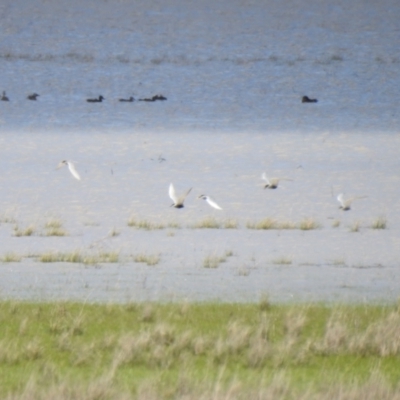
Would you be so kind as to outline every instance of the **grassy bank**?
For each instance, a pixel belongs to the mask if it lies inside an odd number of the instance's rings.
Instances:
[[[272,305],[265,299],[258,304],[228,304],[210,303],[97,305],[78,303],[31,303],[8,301],[0,301],[0,397],[11,399],[216,399],[369,399],[400,399],[400,310],[398,306],[354,305],[327,306],[321,305]]]

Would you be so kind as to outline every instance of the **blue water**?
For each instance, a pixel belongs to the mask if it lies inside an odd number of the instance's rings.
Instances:
[[[0,63],[1,69],[0,90],[6,90],[11,102],[0,104],[0,130],[9,130],[97,129],[140,130],[284,131],[359,131],[397,132],[400,125],[398,109],[398,88],[400,80],[400,32],[398,28],[400,5],[394,0],[379,3],[347,2],[264,2],[219,1],[190,4],[182,0],[134,2],[78,1],[6,1],[0,7]],[[161,93],[169,99],[165,102],[120,104],[117,99],[123,97],[145,98]],[[84,99],[101,95],[107,98],[103,104],[88,105]],[[303,95],[319,99],[318,104],[301,104],[300,100]],[[36,103],[27,101],[26,96],[34,91],[41,95]]]

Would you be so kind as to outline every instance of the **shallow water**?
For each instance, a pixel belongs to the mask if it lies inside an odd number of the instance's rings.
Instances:
[[[394,299],[398,296],[400,225],[398,159],[399,136],[390,134],[344,135],[254,134],[220,133],[216,137],[225,145],[215,148],[215,133],[118,133],[108,134],[21,133],[4,135],[0,155],[9,172],[1,177],[4,192],[1,201],[3,215],[0,229],[2,254],[13,253],[24,257],[20,263],[2,263],[1,289],[4,296],[89,299],[93,301],[116,301],[177,298],[254,301],[267,292],[276,300],[352,299],[357,301]],[[98,254],[102,252],[118,252],[120,263],[93,266],[58,263],[45,264],[39,261],[41,255],[51,252]],[[272,217],[279,222],[298,223],[310,217],[321,226],[316,230],[249,230],[248,224]],[[179,193],[193,187],[182,210],[171,208],[167,190],[171,181]],[[277,190],[264,190],[260,172],[265,170],[294,180],[282,181]],[[348,212],[340,211],[334,194],[341,192],[367,197],[355,201]],[[66,168],[56,170],[55,165],[66,155],[74,159],[83,181],[76,181]],[[145,230],[126,226],[131,217],[154,224],[162,224],[166,229]],[[47,236],[46,222],[59,220],[67,236]],[[133,257],[139,254],[159,257],[160,261],[154,267],[135,263]],[[194,229],[193,225],[213,216],[221,225],[221,229]],[[222,257],[227,253],[232,254],[216,268],[204,268],[206,257]],[[222,211],[213,209],[197,196],[204,193],[212,195],[222,207]],[[370,227],[382,215],[387,221],[387,229],[379,230]],[[15,236],[16,227],[21,230],[29,226],[35,230],[32,236]],[[236,221],[237,228],[227,229],[222,226],[229,220]],[[267,147],[272,148],[273,160],[265,156]],[[351,232],[356,223],[360,230]]]
[[[393,301],[399,294],[400,229],[398,84],[400,59],[397,2],[387,1],[379,4],[314,2],[218,2],[188,5],[177,0],[166,2],[46,2],[4,1],[0,7],[2,41],[0,45],[1,84],[11,100],[0,104],[0,189],[0,257],[12,253],[22,256],[20,263],[0,263],[0,293],[5,297],[50,299],[65,298],[95,301],[114,301],[172,299],[255,301],[267,293],[274,300]],[[119,264],[88,265],[67,263],[41,263],[38,258],[47,252],[83,253],[118,252]],[[267,217],[295,224],[309,217],[321,225],[318,230],[256,230],[246,227]],[[171,181],[179,193],[193,187],[182,211],[169,207],[168,186]],[[236,221],[236,229],[193,229],[193,225],[211,216],[221,223]],[[130,218],[177,227],[146,231],[126,226]],[[286,177],[277,190],[263,190],[261,172]],[[350,212],[338,210],[337,193],[366,197],[355,201]],[[83,181],[75,181],[66,169],[54,169],[63,158],[74,161]],[[168,97],[168,101],[120,103],[118,97],[148,98],[159,92]],[[67,234],[61,237],[47,236],[46,222],[58,220]],[[156,255],[161,259],[155,267],[133,262],[136,254]],[[201,194],[212,195],[224,209],[218,212],[196,197]],[[230,255],[215,268],[204,268],[206,257]],[[379,216],[387,220],[387,230],[370,229]],[[102,104],[89,104],[84,99],[102,94],[106,99]],[[15,232],[32,225],[33,236],[15,236]],[[301,104],[304,93],[319,100],[317,104]],[[37,102],[26,100],[26,95],[34,91],[41,94]]]

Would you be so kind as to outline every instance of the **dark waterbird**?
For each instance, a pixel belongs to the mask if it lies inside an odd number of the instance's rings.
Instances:
[[[129,99],[126,99],[122,98],[118,100],[121,102],[132,102],[134,101],[134,97],[130,96],[132,97],[129,97]]]
[[[316,103],[319,101],[316,99],[311,99],[307,96],[303,96],[302,99],[302,103]]]
[[[167,100],[167,98],[165,96],[161,95],[155,95],[150,98],[147,98],[139,99],[139,101],[153,102],[159,100],[164,101],[162,100]]]
[[[9,98],[7,96],[5,91],[3,91],[1,99],[1,101],[9,101]]]
[[[87,102],[92,103],[99,103],[103,101],[104,100],[106,99],[101,95],[97,98],[90,98],[86,100]]]
[[[29,95],[28,94],[27,99],[36,101],[38,96],[40,95],[36,93],[34,93]]]

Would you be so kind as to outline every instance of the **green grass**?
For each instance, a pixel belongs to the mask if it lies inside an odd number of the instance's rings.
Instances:
[[[290,399],[354,399],[367,398],[392,399],[399,398],[400,311],[398,306],[356,305],[325,306],[320,304],[276,305],[264,297],[258,304],[194,303],[166,303],[96,304],[54,302],[50,303],[28,303],[12,301],[0,301],[0,398],[17,399],[129,399],[265,399],[269,398]]]

